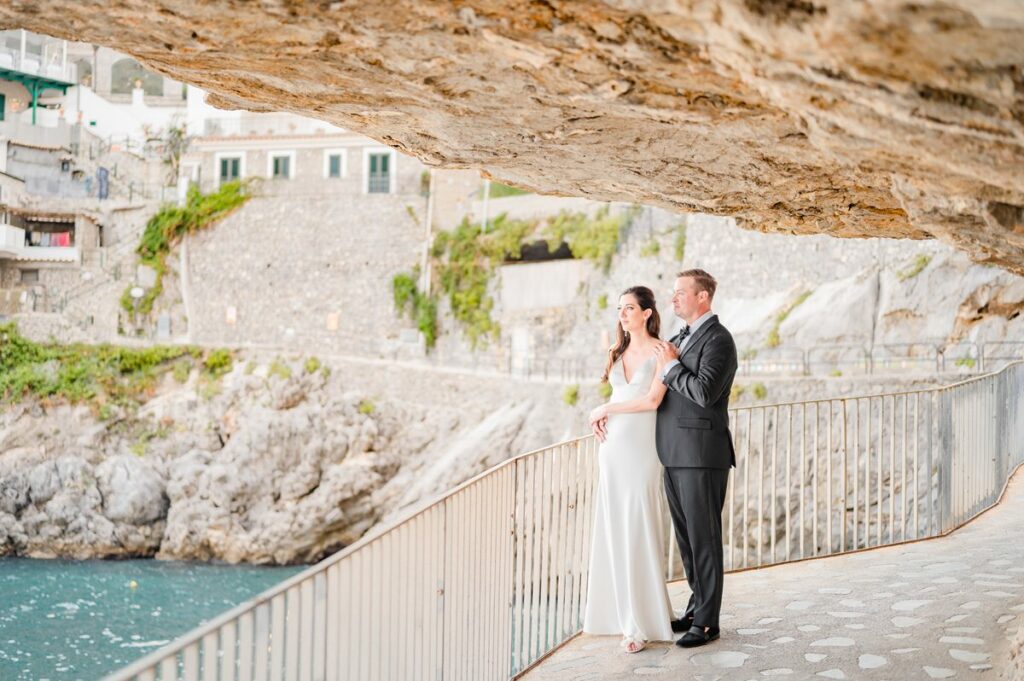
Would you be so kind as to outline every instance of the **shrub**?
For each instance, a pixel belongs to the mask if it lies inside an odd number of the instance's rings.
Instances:
[[[607,294],[602,294],[597,297],[596,303],[598,310],[605,310],[608,305],[608,298]]]
[[[304,372],[307,374],[312,374],[318,371],[321,367],[321,363],[319,359],[315,357],[311,357],[306,360],[304,367]]]
[[[364,399],[359,402],[358,407],[358,413],[369,416],[375,413],[376,409],[374,402],[368,399]]]
[[[674,253],[676,260],[680,262],[684,259],[686,244],[686,231],[687,227],[685,222],[682,222],[677,225],[674,246]]]
[[[772,348],[777,347],[780,343],[780,339],[779,330],[782,324],[789,315],[811,295],[812,291],[804,291],[792,302],[784,307],[776,316],[766,339],[766,346]]]
[[[642,257],[656,257],[660,252],[660,244],[653,236],[641,249],[639,255]]]
[[[394,276],[392,280],[392,290],[396,311],[399,316],[409,315],[416,323],[417,328],[424,336],[425,342],[428,349],[434,347],[438,335],[437,314],[437,304],[436,299],[421,292],[416,283],[419,277],[419,268],[415,267],[411,274],[403,273]]]
[[[187,359],[181,359],[174,364],[173,372],[173,376],[176,382],[182,384],[186,383],[189,377],[191,369],[191,362]]]
[[[27,396],[38,398],[55,398],[77,403],[95,400],[100,408],[108,402],[127,406],[155,390],[157,375],[172,369],[171,362],[187,355],[190,349],[180,347],[156,346],[145,348],[130,348],[107,345],[37,343],[21,336],[14,323],[0,324],[0,397],[7,402],[17,402]]]
[[[598,394],[604,401],[610,398],[613,391],[611,384],[607,381],[604,381],[598,384]]]
[[[220,377],[231,371],[233,365],[231,351],[226,349],[218,349],[211,352],[204,361],[204,367],[206,372],[210,377],[215,379]]]
[[[896,276],[900,282],[905,282],[915,277],[922,272],[932,259],[932,255],[920,254],[915,259],[909,267],[898,272]]]
[[[577,404],[579,396],[579,388],[578,384],[573,384],[566,387],[563,392],[562,398],[564,403],[570,406],[574,406]]]
[[[754,383],[751,387],[752,395],[758,400],[764,400],[767,396],[767,389],[764,383],[757,382],[759,383]]]
[[[268,376],[275,376],[280,378],[283,380],[287,380],[292,377],[292,372],[289,366],[278,359],[273,360],[268,369]]]

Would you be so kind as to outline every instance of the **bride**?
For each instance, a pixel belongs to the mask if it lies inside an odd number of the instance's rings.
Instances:
[[[613,386],[610,401],[591,412],[590,422],[599,424],[607,416],[606,428],[595,427],[595,432],[602,440],[598,453],[599,475],[584,626],[584,632],[601,635],[623,635],[622,645],[629,654],[641,651],[649,640],[672,641],[672,612],[665,580],[665,525],[661,507],[663,502],[662,469],[655,446],[656,410],[667,388],[658,378],[662,369],[654,352],[659,343],[660,321],[651,289],[638,286],[627,289],[620,297],[618,309],[617,341],[611,349],[603,378]]]

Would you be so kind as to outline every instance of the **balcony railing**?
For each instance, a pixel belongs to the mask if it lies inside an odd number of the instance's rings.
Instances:
[[[388,527],[378,529],[351,546],[111,676],[110,680],[231,679],[508,679],[521,673],[580,630],[585,603],[597,465],[595,439],[586,436],[511,459],[467,482]],[[1011,472],[1024,461],[1024,361],[997,372],[938,389],[747,408],[730,412],[739,467],[731,475],[724,520],[727,567],[736,570],[937,536],[950,532],[996,502]],[[680,575],[670,531],[665,538],[668,580]]]
[[[291,136],[345,133],[344,129],[320,120],[287,114],[274,114],[256,115],[250,114],[238,117],[221,117],[204,119],[203,128],[199,133],[203,136],[216,137],[255,136]]]
[[[29,75],[43,77],[70,83],[74,82],[74,67],[66,61],[66,41],[19,30],[0,31],[0,68],[15,70]]]

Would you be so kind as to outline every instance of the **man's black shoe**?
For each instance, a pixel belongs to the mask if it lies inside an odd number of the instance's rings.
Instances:
[[[694,620],[692,615],[690,616],[685,616],[681,618],[671,620],[671,628],[674,633],[680,633],[688,631],[693,625]]]
[[[701,646],[711,642],[719,638],[720,632],[719,627],[708,627],[705,632],[705,627],[694,625],[678,640],[676,641],[676,645],[686,648]]]

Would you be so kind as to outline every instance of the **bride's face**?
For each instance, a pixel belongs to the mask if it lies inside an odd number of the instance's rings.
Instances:
[[[620,297],[618,308],[619,322],[624,330],[631,333],[637,333],[645,327],[647,319],[651,315],[651,310],[642,310],[636,297],[631,294],[627,294]]]

